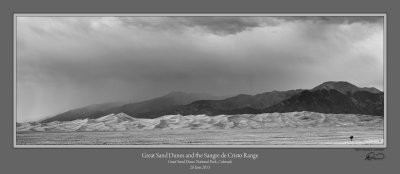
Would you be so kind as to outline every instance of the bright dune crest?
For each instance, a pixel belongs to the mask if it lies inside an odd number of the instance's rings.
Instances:
[[[213,116],[201,115],[190,115],[186,116],[178,115],[168,115],[152,119],[135,118],[123,113],[107,115],[96,119],[79,119],[71,121],[56,121],[48,123],[21,123],[17,125],[17,132],[69,132],[92,131],[129,131],[152,130],[156,129],[160,130],[183,129],[187,130],[190,129],[254,129],[279,128],[292,128],[331,127],[342,127],[355,126],[370,127],[383,126],[383,117],[379,116],[375,116],[354,114],[327,114],[303,111],[304,112],[274,113],[252,114],[224,115]]]

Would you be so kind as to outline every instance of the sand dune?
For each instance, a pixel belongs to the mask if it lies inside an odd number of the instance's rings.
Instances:
[[[275,128],[291,128],[332,127],[373,126],[383,126],[383,118],[379,116],[360,115],[350,114],[327,114],[311,112],[292,112],[288,113],[275,113],[253,114],[227,115],[210,116],[204,115],[190,115],[186,116],[176,115],[168,115],[153,119],[141,119],[132,117],[123,113],[107,115],[96,119],[80,119],[72,121],[56,121],[48,123],[21,123],[17,125],[17,132],[68,132],[91,131],[122,131],[145,130],[159,129],[160,130],[185,129],[252,129]]]

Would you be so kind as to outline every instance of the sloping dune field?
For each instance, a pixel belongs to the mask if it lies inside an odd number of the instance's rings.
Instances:
[[[175,115],[168,115],[153,119],[142,119],[131,117],[123,113],[104,116],[96,119],[81,119],[72,121],[41,123],[17,123],[16,145],[351,145],[382,145],[384,137],[383,117],[353,114],[326,114],[311,112],[291,112],[289,113],[275,113],[228,115],[211,116],[201,115],[191,115],[187,116]],[[350,142],[350,135],[354,137]]]

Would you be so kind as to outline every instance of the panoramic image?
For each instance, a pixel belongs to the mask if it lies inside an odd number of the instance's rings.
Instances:
[[[364,16],[312,15],[307,16],[239,15],[107,15],[32,15],[23,14],[14,16],[14,101],[14,147],[222,147],[340,147],[349,148],[386,146],[386,96],[385,15]]]

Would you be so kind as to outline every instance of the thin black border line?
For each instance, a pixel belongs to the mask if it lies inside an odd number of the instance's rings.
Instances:
[[[257,14],[308,14],[387,14],[389,13],[385,11],[379,12],[325,12],[327,11],[321,12],[192,12],[194,11],[186,12],[128,12],[77,12],[59,12],[61,11],[53,12],[28,12],[24,11],[26,12],[13,12],[13,14],[50,14],[101,14],[199,14],[203,15],[204,14],[250,14],[248,15]]]
[[[256,14],[262,14],[267,16],[269,14],[310,14],[324,14],[320,16],[335,17],[346,17],[350,14],[355,14],[354,17],[365,16],[369,16],[366,14],[377,14],[370,16],[383,17],[384,21],[383,27],[384,27],[384,44],[384,68],[385,68],[383,77],[384,81],[384,140],[383,147],[354,147],[354,149],[384,149],[388,148],[387,132],[387,90],[388,86],[387,75],[387,62],[388,64],[387,51],[388,39],[387,34],[388,30],[387,25],[387,20],[388,12],[370,12],[366,13],[352,12],[348,13],[336,12],[331,13],[327,12],[320,13],[316,12],[308,13],[303,12],[299,13],[290,13],[280,12],[276,13],[254,12],[249,13],[245,12],[234,13],[216,12],[203,12],[199,13],[195,12],[186,13],[182,12],[177,13],[171,12],[164,13],[140,12],[136,13],[128,12],[135,17],[153,17],[157,14],[175,14],[177,18],[181,14],[198,14],[192,17],[206,17],[208,16],[201,16],[203,14],[210,14],[209,17],[214,14],[247,14],[248,17],[257,17]],[[16,147],[19,146],[48,146],[46,145],[16,145],[16,114],[17,110],[15,106],[17,102],[16,91],[15,87],[17,87],[16,79],[17,77],[17,45],[13,44],[13,64],[13,74],[15,74],[13,81],[13,95],[14,99],[13,108],[13,132],[14,136],[13,137],[14,141],[13,146],[14,149],[164,149],[162,148],[171,149],[179,149],[183,148],[192,149],[226,148],[233,149],[353,149],[353,147],[281,147],[228,147],[217,146],[219,147],[103,147],[102,145],[86,145],[88,146],[98,146],[96,147],[55,147],[52,145],[48,145],[53,147]],[[16,20],[19,15],[39,14],[43,14],[43,16],[23,16],[26,17],[101,17],[100,14],[114,14],[111,12],[98,12],[100,13],[86,12],[81,14],[99,14],[96,16],[48,16],[44,16],[49,13],[56,14],[80,14],[77,12],[55,12],[57,13],[48,12],[44,13],[38,12],[29,13],[25,12],[21,13],[17,12],[13,12],[13,37],[15,44],[17,44],[17,35],[16,28],[17,30]],[[286,15],[281,17],[298,17],[299,15],[290,16],[288,15]],[[143,16],[140,14],[156,14],[151,16]],[[108,16],[111,17],[130,17],[127,15],[121,16]],[[329,14],[343,14],[345,15],[329,16]],[[238,16],[230,15],[224,17],[244,17],[242,16]],[[128,14],[123,12],[113,13],[115,14]],[[124,146],[136,146],[134,145],[121,145]],[[54,145],[56,146],[66,146],[64,145]],[[184,16],[188,18],[193,16]],[[116,146],[114,145],[105,145],[108,146]],[[165,16],[168,17],[175,17],[173,16]],[[308,17],[306,16],[300,16],[301,17]],[[85,145],[79,145],[82,146],[87,146]],[[14,29],[15,24],[15,31]]]
[[[17,59],[18,55],[17,54],[17,16],[15,15],[13,15],[13,57],[13,99],[14,97],[13,104],[13,129],[14,135],[13,137],[14,149],[17,143],[16,133],[17,129],[16,127],[17,119],[17,104],[18,100],[17,93],[17,87],[18,89],[17,82],[17,63],[18,65]]]

